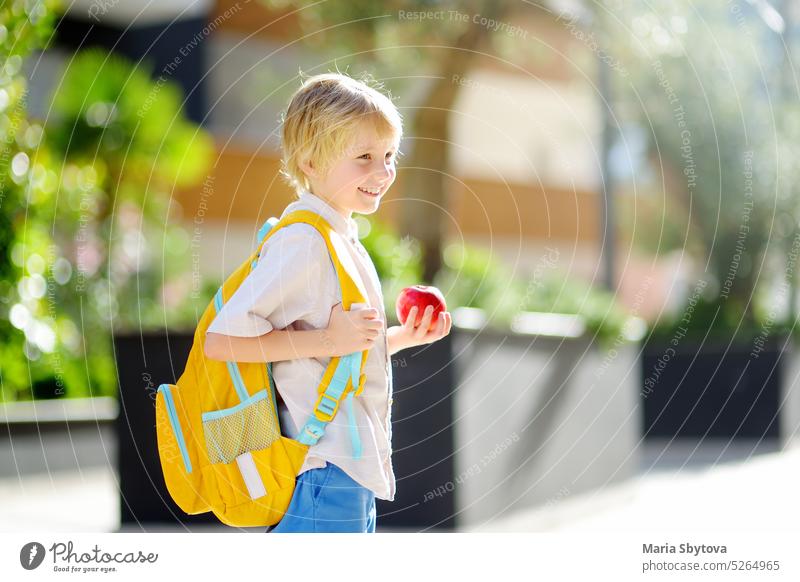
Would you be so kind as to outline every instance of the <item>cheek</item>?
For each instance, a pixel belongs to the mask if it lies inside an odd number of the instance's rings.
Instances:
[[[357,167],[350,167],[352,168],[343,169],[338,175],[340,179],[337,187],[345,189],[357,186],[363,181],[363,171]]]
[[[369,181],[369,177],[368,173],[358,170],[357,170],[350,174],[351,179],[348,184],[350,187],[355,188]]]

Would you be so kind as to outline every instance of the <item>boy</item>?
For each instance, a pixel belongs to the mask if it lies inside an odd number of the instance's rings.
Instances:
[[[352,213],[373,214],[396,178],[396,154],[402,134],[401,117],[389,98],[370,86],[341,74],[322,74],[307,79],[292,98],[283,120],[283,175],[295,189],[299,199],[287,206],[282,216],[302,208],[317,213],[331,224],[339,258],[354,278],[360,279],[370,305],[343,312],[338,280],[323,237],[309,224],[293,224],[281,229],[264,245],[258,264],[209,326],[204,350],[209,358],[230,361],[271,362],[276,388],[284,402],[279,411],[284,432],[294,439],[313,411],[317,396],[315,389],[331,357],[370,349],[364,371],[367,378],[362,394],[354,400],[355,438],[341,409],[317,444],[311,446],[298,475],[294,494],[284,517],[272,532],[375,532],[375,497],[391,501],[395,494],[395,480],[391,463],[391,353],[438,340],[450,333],[451,315],[441,313],[436,327],[428,332],[433,312],[429,307],[417,327],[415,307],[404,325],[386,329],[380,282],[371,259],[359,240]],[[353,438],[361,439],[362,456],[353,454]]]

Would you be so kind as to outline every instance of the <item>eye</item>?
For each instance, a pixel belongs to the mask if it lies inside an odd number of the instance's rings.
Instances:
[[[357,159],[369,159],[370,155],[369,153],[365,154],[364,154]]]

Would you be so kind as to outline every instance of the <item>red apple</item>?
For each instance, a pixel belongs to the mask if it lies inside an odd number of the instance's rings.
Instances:
[[[429,331],[435,329],[438,318],[438,314],[446,310],[446,305],[444,297],[440,290],[432,286],[415,285],[403,289],[398,296],[396,303],[396,311],[397,317],[401,324],[404,324],[412,307],[416,306],[418,309],[416,316],[415,327],[421,324],[425,310],[428,305],[432,305],[434,309],[429,328]]]

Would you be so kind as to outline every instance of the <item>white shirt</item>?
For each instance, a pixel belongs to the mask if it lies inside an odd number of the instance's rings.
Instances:
[[[380,282],[371,258],[359,241],[356,221],[344,217],[318,196],[306,191],[285,208],[281,218],[296,210],[309,210],[320,215],[330,223],[333,237],[340,237],[336,249],[346,249],[346,256],[339,256],[360,288],[364,290],[370,307],[378,308],[384,327],[369,354],[365,366],[366,381],[363,392],[354,399],[354,412],[363,450],[360,460],[353,459],[346,409],[343,402],[334,419],[327,425],[325,435],[309,451],[298,475],[312,468],[324,467],[327,461],[337,465],[358,483],[374,492],[377,498],[392,501],[395,495],[395,479],[391,462],[391,419],[392,385],[391,363],[385,326],[386,318]],[[256,266],[214,319],[207,331],[233,336],[256,337],[277,329],[289,328],[299,330],[323,329],[327,327],[332,307],[342,301],[341,289],[325,241],[313,226],[300,223],[284,227],[270,238],[264,246]],[[312,413],[318,396],[317,388],[331,358],[307,358],[274,362],[272,367],[276,388],[285,403],[279,410],[283,432],[294,439]]]

